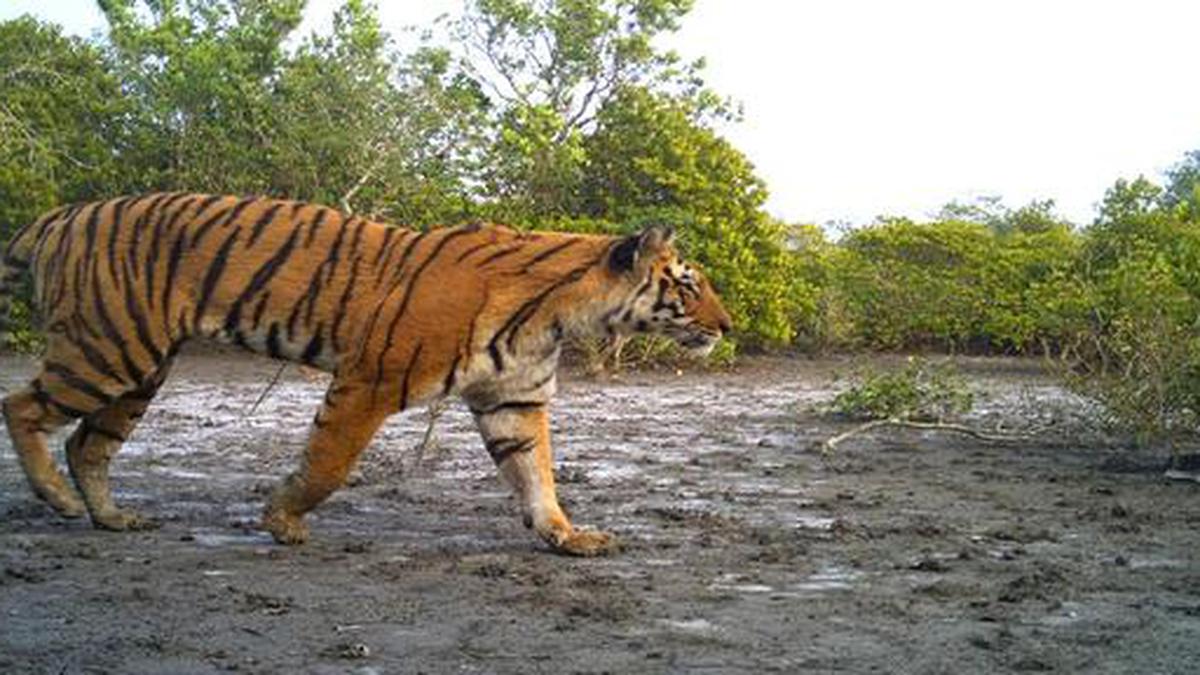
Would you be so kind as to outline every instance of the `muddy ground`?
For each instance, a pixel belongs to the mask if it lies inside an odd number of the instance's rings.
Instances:
[[[965,672],[1191,673],[1200,670],[1200,484],[1163,479],[1164,457],[1104,447],[1091,432],[1087,406],[1060,391],[1029,362],[974,360],[962,364],[980,395],[977,425],[1044,428],[1037,441],[1002,447],[951,435],[892,431],[847,442],[828,460],[811,449],[812,442],[849,427],[813,411],[842,385],[834,376],[853,369],[851,360],[759,360],[733,373],[641,373],[599,382],[567,377],[554,412],[562,496],[576,521],[618,532],[627,549],[611,558],[583,560],[551,554],[524,528],[461,406],[452,406],[439,423],[439,449],[416,457],[425,414],[397,417],[379,434],[354,481],[311,517],[314,539],[302,548],[277,547],[253,528],[267,490],[294,465],[323,384],[291,368],[254,414],[248,412],[277,368],[274,363],[237,355],[205,353],[185,356],[114,467],[118,499],[162,520],[157,531],[120,534],[93,531],[85,521],[62,521],[30,496],[7,437],[0,438],[0,672],[507,672]],[[0,358],[0,390],[9,390],[33,373],[31,360]]]

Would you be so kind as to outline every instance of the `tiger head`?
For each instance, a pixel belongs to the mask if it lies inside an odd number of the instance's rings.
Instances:
[[[710,353],[722,335],[732,329],[731,319],[709,281],[697,267],[681,259],[673,244],[673,232],[669,228],[651,227],[644,231],[621,240],[613,249],[609,258],[609,267],[616,274],[630,283],[634,290],[614,313],[610,325],[618,333],[648,333],[665,335],[673,339],[690,354],[702,357]]]

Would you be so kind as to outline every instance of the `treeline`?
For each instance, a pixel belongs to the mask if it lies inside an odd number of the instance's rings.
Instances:
[[[299,35],[303,0],[149,1],[102,0],[108,31],[91,41],[64,36],[59,28],[27,17],[0,24],[0,239],[55,204],[135,192],[177,190],[266,194],[326,203],[398,224],[422,227],[484,218],[523,227],[624,232],[652,223],[674,223],[689,254],[699,259],[723,288],[746,342],[788,343],[793,336],[793,301],[783,229],[761,209],[767,192],[745,157],[711,129],[714,122],[736,116],[735,107],[705,87],[698,64],[658,48],[654,38],[677,29],[692,0],[475,0],[422,33],[385,34],[372,4],[348,0],[335,12],[331,27],[321,34]]]
[[[814,228],[795,228],[796,258],[811,299],[795,324],[812,348],[933,349],[953,352],[1035,354],[1050,357],[1071,388],[1099,403],[1114,430],[1146,443],[1178,444],[1196,440],[1200,421],[1200,152],[1194,151],[1167,173],[1163,186],[1142,178],[1118,181],[1105,193],[1097,220],[1081,229],[1055,218],[1047,201],[1012,210],[995,201],[947,207],[938,219],[925,223],[890,218],[852,231],[833,243]]]
[[[796,322],[799,339],[814,348],[939,351],[1002,354],[1075,354],[1096,350],[1096,336],[1165,320],[1182,330],[1195,328],[1200,306],[1200,152],[1192,152],[1168,174],[1165,186],[1143,179],[1117,181],[1103,197],[1096,221],[1080,228],[1055,216],[1052,201],[1039,201],[1013,210],[994,198],[967,205],[951,204],[929,223],[889,217],[848,231],[834,242],[821,230],[810,226],[791,228],[791,246],[810,298]]]
[[[423,32],[386,35],[371,4],[346,0],[325,33],[299,36],[303,0],[148,1],[102,0],[108,31],[91,41],[64,36],[59,28],[27,17],[0,24],[0,239],[55,204],[134,192],[176,190],[268,194],[321,202],[400,224],[422,227],[485,218],[531,228],[625,232],[656,222],[675,225],[687,254],[704,264],[729,303],[741,346],[794,346],[804,349],[929,349],[970,352],[1075,355],[1105,371],[1129,366],[1129,349],[1145,349],[1146,326],[1162,326],[1161,349],[1200,351],[1194,335],[1200,292],[1199,152],[1187,155],[1159,186],[1144,179],[1118,182],[1107,192],[1097,221],[1082,228],[1057,218],[1049,201],[1012,209],[995,200],[949,205],[930,223],[886,218],[839,234],[777,222],[765,214],[766,187],[744,155],[713,130],[716,122],[737,118],[737,107],[704,86],[703,67],[657,47],[656,39],[679,28],[692,0],[476,0]]]

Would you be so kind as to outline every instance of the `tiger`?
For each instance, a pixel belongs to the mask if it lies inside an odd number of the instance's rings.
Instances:
[[[697,266],[680,258],[671,228],[657,225],[626,236],[524,231],[486,222],[422,230],[397,227],[310,202],[169,191],[56,207],[13,235],[0,258],[0,298],[9,301],[14,286],[27,275],[32,278],[32,302],[47,336],[39,371],[26,386],[2,398],[3,417],[32,491],[65,518],[89,517],[96,528],[119,531],[154,527],[154,521],[113,502],[108,464],[132,432],[165,379],[183,342],[201,337],[231,343],[253,352],[331,372],[333,377],[312,423],[300,464],[269,495],[260,526],[281,544],[301,544],[310,537],[304,516],[344,484],[357,459],[384,421],[393,414],[452,396],[465,401],[494,465],[517,496],[524,524],[556,551],[588,557],[617,550],[612,533],[574,526],[558,503],[548,416],[565,340],[659,333],[691,353],[706,356],[733,325],[711,282]],[[73,490],[48,451],[47,434],[77,422],[64,447]]]

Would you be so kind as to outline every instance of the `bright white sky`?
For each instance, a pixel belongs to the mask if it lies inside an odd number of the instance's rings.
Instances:
[[[750,157],[770,187],[769,211],[790,222],[868,221],[881,214],[927,218],[949,201],[998,194],[1013,206],[1035,198],[1055,198],[1061,214],[1078,223],[1090,222],[1103,192],[1116,178],[1143,175],[1156,179],[1188,150],[1200,149],[1200,92],[1195,30],[1200,24],[1200,3],[1193,0],[904,0],[700,0],[670,45],[687,57],[706,56],[710,85],[744,104],[745,120],[721,131]],[[29,12],[83,36],[104,26],[98,10],[89,0],[6,0],[0,7],[0,20]],[[380,3],[384,25],[402,40],[401,29],[459,9],[462,0],[395,0]],[[305,30],[325,25],[338,0],[310,0]]]

